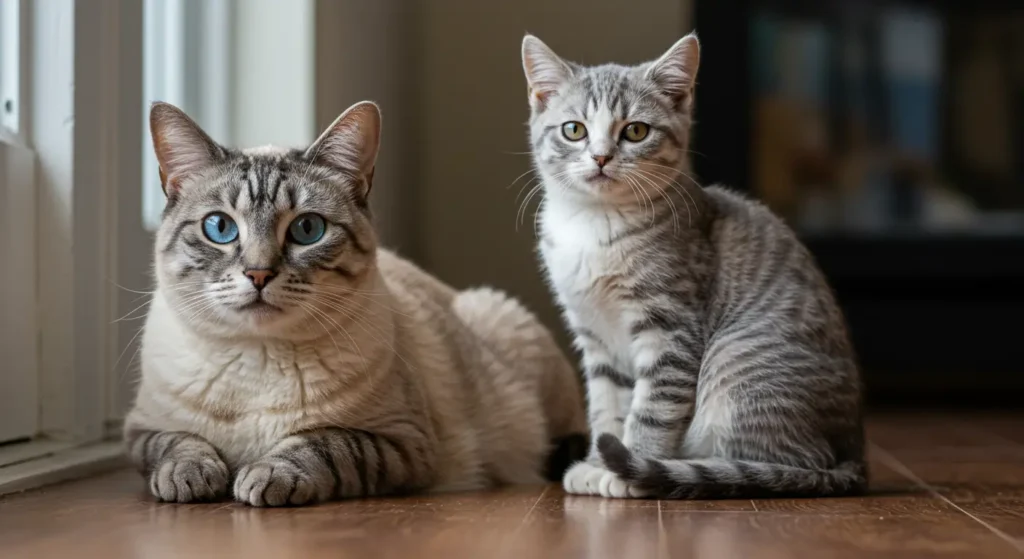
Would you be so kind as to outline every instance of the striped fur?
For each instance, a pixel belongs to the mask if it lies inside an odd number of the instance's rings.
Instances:
[[[141,347],[142,376],[134,406],[126,419],[125,438],[128,453],[158,499],[180,503],[227,497],[256,506],[297,505],[333,499],[423,491],[465,490],[502,484],[542,482],[545,475],[561,477],[587,427],[576,374],[548,331],[520,304],[494,289],[481,288],[457,292],[391,252],[378,248],[368,201],[379,137],[379,112],[365,102],[348,110],[307,150],[267,148],[239,151],[218,146],[178,109],[160,103],[153,108],[153,134],[168,202],[154,248],[157,289],[150,304]],[[293,219],[309,212],[324,217],[324,237],[308,246],[297,243],[288,228]],[[203,220],[213,212],[221,212],[237,222],[239,237],[220,245],[203,233]],[[251,268],[272,273],[261,289],[243,273]]]
[[[563,60],[535,37],[524,39],[523,54],[531,107],[530,134],[535,166],[543,182],[539,248],[551,287],[575,336],[586,374],[590,425],[596,440],[587,460],[569,471],[564,482],[568,492],[621,497],[731,497],[767,494],[833,495],[859,491],[865,484],[860,380],[844,322],[831,291],[810,255],[788,227],[763,206],[719,187],[702,188],[690,177],[688,159],[689,132],[699,54],[697,37],[689,34],[654,62],[629,67],[611,64],[588,68]],[[642,122],[650,132],[637,142],[626,135],[627,125]],[[587,136],[562,134],[566,121],[585,125]]]

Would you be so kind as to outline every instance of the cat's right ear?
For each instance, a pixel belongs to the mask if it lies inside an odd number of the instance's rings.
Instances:
[[[545,108],[548,101],[572,76],[572,70],[570,66],[543,42],[535,36],[527,34],[524,38],[522,44],[522,59],[524,70],[528,84],[528,90],[530,105],[535,110],[541,110]]]
[[[159,164],[161,182],[165,195],[170,195],[180,190],[183,180],[190,176],[223,160],[226,156],[226,151],[206,134],[198,125],[182,111],[173,105],[162,102],[155,102],[150,109],[150,127],[154,150]]]

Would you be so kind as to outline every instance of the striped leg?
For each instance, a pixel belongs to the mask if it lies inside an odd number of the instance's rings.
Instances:
[[[431,447],[420,428],[407,424],[394,435],[383,435],[353,429],[327,428],[299,433],[284,440],[265,457],[240,469],[235,479],[234,494],[236,500],[255,506],[299,505],[339,498],[391,494],[423,488],[429,484],[432,472],[433,456]]]
[[[577,329],[577,345],[583,350],[583,366],[586,376],[589,421],[592,435],[592,445],[587,461],[575,464],[566,473],[563,479],[563,486],[568,493],[580,495],[597,495],[621,497],[638,496],[629,485],[621,481],[617,475],[605,469],[595,443],[602,433],[609,433],[619,438],[623,436],[625,418],[629,408],[633,387],[633,379],[617,370],[613,365],[611,358],[604,346],[594,335],[583,329]]]
[[[148,477],[150,492],[163,501],[184,503],[198,501],[207,501],[226,496],[230,471],[214,447],[200,436],[186,432],[143,430],[127,430],[125,440],[130,458],[142,474]]]
[[[592,442],[589,457],[593,463],[599,464],[596,442],[601,433],[610,433],[620,438],[624,435],[623,427],[629,407],[634,385],[633,379],[616,368],[610,355],[602,342],[592,333],[584,329],[577,329],[577,345],[581,348],[583,355],[583,367],[586,379],[588,418],[592,435]]]
[[[659,325],[635,327],[631,351],[634,366],[638,376],[625,426],[624,445],[640,456],[651,458],[675,458],[693,413],[700,360],[700,351],[697,338],[684,329],[666,330]]]

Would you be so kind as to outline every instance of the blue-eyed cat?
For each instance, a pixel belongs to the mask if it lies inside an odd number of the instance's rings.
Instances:
[[[822,496],[856,493],[866,486],[860,379],[843,318],[828,285],[805,247],[782,221],[760,204],[717,186],[702,188],[691,176],[687,155],[700,50],[696,35],[683,37],[657,60],[634,66],[611,64],[587,67],[564,60],[533,35],[523,39],[522,54],[531,111],[529,126],[534,165],[543,182],[539,247],[547,277],[583,357],[593,445],[588,459],[569,470],[563,483],[568,492],[620,497],[703,498],[784,495]]]
[[[228,497],[254,506],[298,505],[331,499],[426,490],[456,490],[558,479],[572,456],[585,452],[586,419],[576,373],[547,330],[521,305],[497,291],[484,288],[457,292],[377,244],[368,203],[380,138],[380,114],[375,104],[363,102],[348,109],[312,146],[298,151],[271,147],[236,151],[217,144],[180,110],[160,102],[151,108],[151,129],[167,201],[155,248],[156,291],[149,309],[142,344],[142,376],[136,401],[126,420],[125,437],[129,455],[148,481],[151,492],[160,499],[179,503]]]

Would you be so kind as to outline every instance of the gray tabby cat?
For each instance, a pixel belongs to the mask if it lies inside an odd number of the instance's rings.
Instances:
[[[539,249],[553,290],[581,352],[586,375],[591,431],[596,437],[589,458],[568,471],[563,483],[570,493],[623,497],[708,498],[782,494],[816,496],[858,493],[866,483],[859,375],[842,316],[830,290],[808,251],[785,224],[761,205],[719,187],[700,188],[689,176],[688,148],[695,79],[699,62],[699,42],[691,33],[655,61],[631,67],[609,64],[588,68],[563,60],[533,35],[523,39],[522,53],[531,106],[530,139],[536,168],[544,183]]]
[[[149,481],[150,492],[163,501],[187,502],[215,499],[231,493],[236,500],[255,506],[297,505],[338,498],[428,490],[462,490],[559,478],[572,460],[586,453],[586,419],[576,373],[548,331],[519,303],[489,288],[458,292],[377,245],[368,204],[380,133],[380,115],[374,103],[359,103],[348,110],[307,150],[265,148],[237,151],[219,146],[180,110],[160,102],[152,107],[151,128],[168,203],[154,248],[157,288],[149,310],[142,345],[142,375],[136,402],[126,420],[125,437],[130,457]]]

